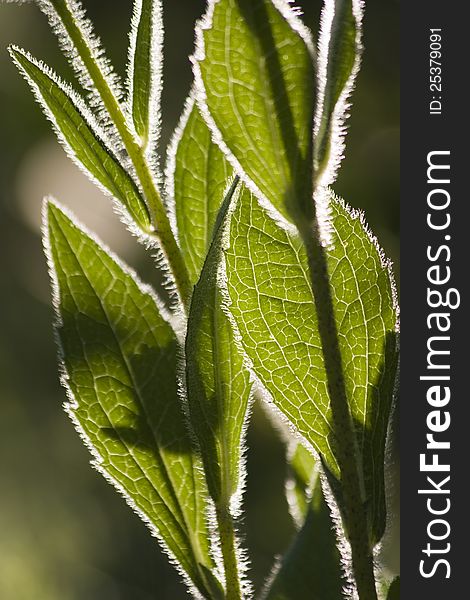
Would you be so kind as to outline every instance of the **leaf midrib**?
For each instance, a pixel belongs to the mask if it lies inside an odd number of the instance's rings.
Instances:
[[[244,133],[251,143],[251,148],[254,152],[260,163],[263,165],[265,173],[269,174],[270,170],[269,166],[265,161],[262,155],[258,151],[257,145],[255,145],[251,134],[246,127],[243,119],[241,118],[238,106],[235,100],[235,96],[232,85],[233,75],[230,66],[231,62],[229,56],[232,51],[231,38],[230,36],[232,29],[230,25],[231,15],[233,8],[229,7],[226,12],[226,22],[225,33],[226,37],[225,50],[225,64],[227,72],[227,80],[230,92],[229,97],[238,121]],[[266,189],[270,188],[267,184],[265,179],[258,175],[258,178],[262,180]],[[244,168],[240,165],[239,166],[250,180],[251,179]],[[236,159],[238,164],[240,162]]]
[[[218,302],[218,295],[217,282],[213,281],[213,299],[214,303],[212,313],[213,328],[214,334],[212,338],[214,361],[215,389],[217,406],[221,425],[221,461],[222,465],[221,472],[222,477],[221,486],[222,496],[221,501],[223,506],[228,508],[230,503],[231,491],[230,437],[227,432],[226,421],[224,417],[226,399],[224,393],[224,383],[221,368],[221,346],[218,333],[220,320],[219,318],[220,302]],[[231,360],[224,361],[228,366],[230,372],[228,381],[232,382]]]
[[[274,341],[284,357],[285,362],[293,377],[297,379],[306,397],[312,400],[310,395],[305,388],[303,383],[295,374],[290,365],[290,361],[288,361],[283,349],[274,335],[268,322],[265,318],[260,304],[258,302],[259,314],[261,315],[267,329],[271,334],[272,341]],[[259,297],[258,288],[259,290],[258,279],[252,258],[250,248],[247,247],[250,257],[249,263],[252,271],[253,281],[255,282],[255,286],[257,293],[257,297]],[[315,407],[317,412],[326,425],[328,430],[333,433],[331,426],[326,417],[322,412]],[[329,436],[316,432],[318,436],[324,437],[327,441]],[[294,251],[295,249],[290,242],[286,242]],[[251,223],[248,225],[248,229],[252,227]],[[303,274],[305,269],[301,269]],[[290,399],[285,398],[287,402]],[[267,235],[265,231],[263,235]],[[260,229],[254,228],[258,231]],[[276,239],[271,237],[274,241]],[[313,444],[312,440],[309,441]],[[281,394],[281,390],[278,390]],[[309,290],[311,289],[309,285]],[[329,447],[328,441],[327,442]]]
[[[136,383],[131,369],[117,335],[112,325],[107,312],[102,302],[87,275],[78,256],[75,252],[66,236],[62,233],[62,237],[68,246],[82,272],[83,276],[88,282],[90,287],[98,302],[119,349],[129,377],[132,382],[141,406],[146,416],[148,427],[152,433],[158,449],[158,441],[150,424],[148,412],[142,399],[140,387]],[[175,519],[176,523],[184,537],[188,539],[188,544],[191,548],[195,549],[192,537],[183,512],[175,491],[173,482],[168,472],[168,468],[160,452],[154,453],[158,458],[169,489],[184,526],[179,521]],[[117,430],[117,432],[122,443],[134,460],[135,464],[160,499],[163,504],[166,504],[151,480],[139,464],[132,449]],[[75,305],[76,305],[73,293],[68,284],[67,276],[65,281]],[[103,409],[108,419],[110,426],[114,426],[108,414]],[[56,219],[57,226],[61,232],[63,231]],[[173,512],[168,508],[170,515]],[[87,357],[85,351],[83,356]]]
[[[343,254],[350,268],[354,282],[363,320],[363,326],[365,330],[366,348],[365,356],[366,366],[366,370],[365,383],[364,387],[366,391],[364,395],[364,411],[361,410],[363,418],[361,422],[361,452],[364,456],[364,447],[366,438],[365,433],[366,417],[368,408],[370,379],[369,376],[369,357],[370,343],[369,328],[364,305],[362,301],[362,296],[359,289],[358,280],[356,276],[356,272],[346,250],[345,242],[352,234],[352,233],[343,242],[335,227],[336,236],[336,240],[339,241],[343,250]],[[349,302],[348,308],[352,305]],[[361,469],[359,472],[363,472]]]

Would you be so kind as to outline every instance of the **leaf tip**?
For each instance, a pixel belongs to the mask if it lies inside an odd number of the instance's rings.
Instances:
[[[22,69],[22,60],[26,59],[28,53],[24,49],[14,44],[9,44],[7,50],[13,62],[17,68]]]
[[[57,222],[60,216],[66,217],[64,208],[60,204],[54,197],[50,195],[46,195],[43,199],[42,204],[42,216],[43,228],[51,228],[53,221]]]

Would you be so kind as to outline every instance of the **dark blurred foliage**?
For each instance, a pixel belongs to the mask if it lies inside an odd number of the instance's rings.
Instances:
[[[73,206],[86,209],[84,218],[151,281],[155,280],[151,266],[108,210],[106,200],[101,200],[74,166],[70,166],[56,146],[48,125],[11,63],[5,48],[11,42],[25,47],[70,79],[70,72],[43,17],[34,5],[1,4],[0,9],[0,483],[0,599],[5,600],[177,600],[188,595],[145,528],[112,488],[90,468],[88,455],[61,408],[65,394],[58,384],[48,291],[48,280],[38,228],[42,195],[51,191],[67,204],[69,195],[74,197]],[[399,166],[398,0],[372,0],[368,4],[365,22],[365,56],[355,95],[346,154],[336,191],[354,206],[363,208],[386,253],[397,263]],[[283,493],[285,471],[283,446],[262,411],[257,407],[249,433],[248,474],[243,530],[252,560],[251,574],[258,587],[269,572],[274,556],[284,550],[293,531]],[[192,52],[194,20],[204,11],[203,0],[164,0],[166,41],[163,141],[166,145],[178,118],[192,78],[188,56]],[[87,0],[85,4],[119,72],[124,73],[131,0]],[[303,0],[306,21],[316,32],[321,0]]]

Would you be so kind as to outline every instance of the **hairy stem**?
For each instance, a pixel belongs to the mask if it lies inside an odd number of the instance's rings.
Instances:
[[[216,515],[223,559],[226,584],[226,600],[242,600],[241,584],[239,577],[235,532],[233,519],[229,509],[225,506],[216,506]]]
[[[367,516],[361,486],[362,475],[357,456],[354,424],[351,416],[346,392],[342,361],[328,271],[326,249],[322,247],[316,219],[300,222],[299,230],[307,251],[309,267],[321,341],[331,406],[334,432],[337,441],[335,452],[341,472],[342,502],[344,525],[351,548],[353,573],[360,600],[377,600],[377,594],[374,575],[372,547],[369,538]]]
[[[189,301],[191,293],[191,286],[188,272],[180,249],[173,234],[169,219],[149,167],[143,148],[136,140],[129,129],[126,118],[119,103],[95,59],[92,50],[77,23],[72,10],[66,0],[50,0],[63,24],[87,70],[111,118],[117,129],[134,168],[142,188],[159,243],[172,273],[176,288],[186,310],[189,311]]]

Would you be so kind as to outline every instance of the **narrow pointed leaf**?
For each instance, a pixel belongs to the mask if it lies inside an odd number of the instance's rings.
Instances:
[[[217,146],[212,142],[211,134],[191,96],[190,96],[170,149],[167,170],[168,194],[172,201],[179,241],[193,284],[197,282],[213,237],[215,221],[221,206],[221,201],[232,171],[230,166]]]
[[[106,137],[87,109],[82,100],[47,67],[20,49],[11,47],[10,51],[14,61],[30,86],[37,100],[52,123],[57,134],[71,158],[95,181],[109,194],[115,198],[144,232],[150,231],[150,220],[147,208],[133,180],[119,162],[105,142]]]
[[[177,392],[177,363],[178,343],[172,327],[164,318],[151,291],[140,284],[135,274],[125,268],[106,250],[80,228],[55,204],[47,203],[45,215],[45,234],[57,316],[56,329],[63,369],[62,381],[67,389],[69,398],[66,409],[93,455],[96,468],[117,488],[159,539],[187,580],[208,596],[207,587],[216,582],[211,574],[213,564],[209,553],[206,517],[208,492],[201,478],[199,461],[195,458]]]
[[[334,181],[343,156],[344,148],[345,122],[349,106],[348,103],[360,65],[362,50],[362,28],[363,0],[325,0],[322,16],[321,31],[319,41],[319,88],[315,119],[315,176],[318,184],[323,187],[331,185]]]
[[[134,5],[129,56],[129,74],[128,79],[129,101],[129,108],[135,130],[141,140],[142,145],[150,152],[155,152],[160,126],[160,103],[162,83],[161,79],[163,58],[162,46],[163,42],[163,32],[162,9],[160,0],[136,0]]]
[[[51,27],[58,39],[61,48],[73,69],[81,85],[88,93],[88,99],[99,121],[113,137],[114,147],[121,146],[114,124],[110,118],[102,98],[94,83],[96,72],[100,73],[106,82],[107,87],[116,99],[120,100],[123,96],[122,84],[120,78],[114,70],[97,35],[95,34],[92,22],[86,17],[84,8],[79,0],[35,0],[41,10],[47,18]]]
[[[337,548],[334,527],[329,508],[323,496],[319,474],[312,456],[301,445],[297,445],[290,461],[293,474],[299,484],[299,494],[301,488],[300,481],[305,483],[305,512],[302,526],[282,560],[263,597],[267,600],[304,600],[308,598],[312,600],[339,600],[342,596],[342,590],[345,582],[342,577],[340,553]]]
[[[210,0],[206,16],[199,24],[197,32],[197,49],[194,62],[199,104],[206,120],[227,157],[248,186],[259,198],[266,199],[285,217],[292,220],[300,202],[311,201],[312,135],[314,97],[313,46],[310,35],[289,3],[284,0],[218,0]]]
[[[224,223],[220,223],[192,299],[186,343],[187,379],[189,405],[191,420],[200,445],[210,492],[216,505],[229,506],[232,497],[239,487],[242,438],[251,386],[250,377],[236,343],[232,324],[223,309],[223,292],[222,251]],[[220,213],[226,213],[234,191],[233,184]]]
[[[238,183],[236,178],[228,192],[220,211],[213,240],[199,280],[194,290],[189,317],[186,341],[186,368],[188,399],[190,418],[201,452],[210,495],[214,503],[224,567],[227,598],[241,597],[243,586],[241,581],[245,566],[241,560],[233,521],[239,510],[240,492],[244,480],[243,465],[243,448],[245,425],[251,389],[251,377],[244,363],[243,356],[236,341],[232,323],[223,309],[224,299],[223,244],[226,237],[227,223],[226,217]]]
[[[232,218],[230,249],[226,251],[229,296],[231,300],[231,311],[239,329],[243,346],[257,375],[271,396],[273,402],[312,447],[321,454],[326,465],[334,478],[341,479],[335,447],[342,441],[336,439],[333,429],[325,369],[305,248],[300,239],[277,225],[249,192],[244,192]],[[339,201],[331,201],[333,245],[327,251],[331,290],[342,358],[348,403],[355,428],[370,528],[369,535],[374,544],[382,537],[385,524],[384,447],[394,387],[397,357],[396,340],[397,310],[390,266],[384,259],[374,239],[366,229],[359,213],[354,213]]]

